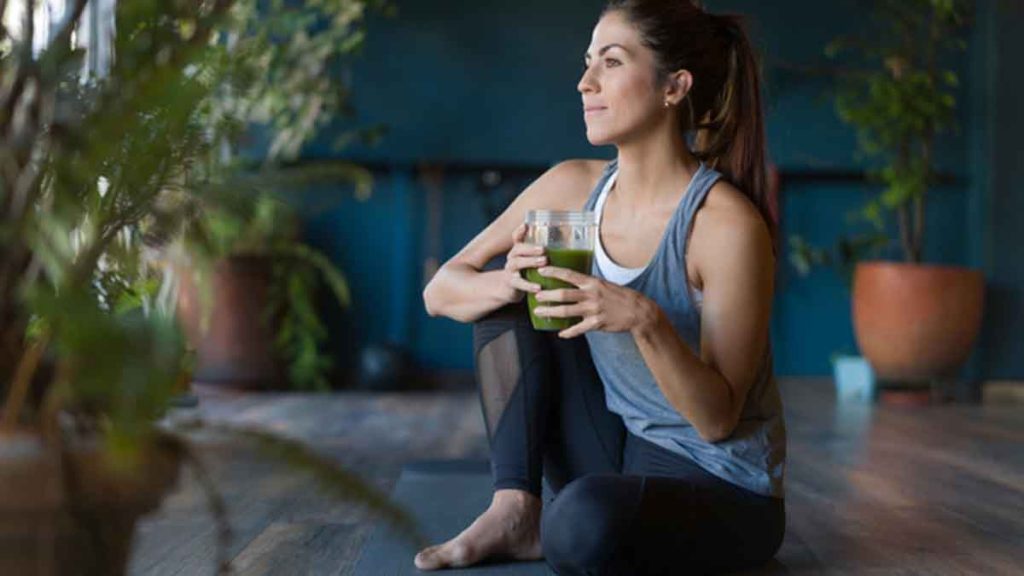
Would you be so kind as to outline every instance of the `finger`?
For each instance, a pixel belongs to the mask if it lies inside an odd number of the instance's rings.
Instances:
[[[545,251],[543,246],[536,245],[528,243],[520,243],[515,244],[509,252],[509,256],[524,256],[522,255],[531,256],[542,255]]]
[[[523,256],[519,259],[519,263],[522,264],[522,267],[537,268],[547,265],[548,261],[546,256],[542,255],[530,255],[528,256]]]
[[[569,269],[552,266],[546,266],[537,271],[543,276],[559,279],[580,287],[592,277]]]
[[[528,255],[535,255],[544,253],[544,246],[540,246],[536,244],[531,244],[527,242],[519,242],[517,253]]]
[[[535,293],[541,291],[541,286],[537,284],[529,282],[522,278],[517,276],[512,278],[510,283],[512,287],[518,290],[526,292],[531,292]]]
[[[526,237],[527,227],[526,223],[522,223],[517,227],[513,233],[513,244],[521,242]]]
[[[578,302],[584,299],[588,295],[584,291],[577,289],[558,289],[554,290],[547,290],[537,293],[537,301],[564,302],[562,303]]]
[[[513,234],[513,245],[512,252],[519,252],[525,250],[529,253],[543,253],[543,247],[530,243],[524,242],[528,231],[528,226],[524,223],[517,227]]]
[[[596,327],[597,323],[597,319],[594,317],[590,317],[558,333],[559,338],[568,339],[576,337],[590,331]]]
[[[526,257],[520,257],[512,258],[507,261],[507,267],[510,271],[517,272],[524,269],[538,268],[547,264],[547,259],[543,256],[530,256]]]
[[[583,316],[586,312],[584,304],[572,304],[571,305],[553,306],[539,306],[534,309],[535,314],[539,316],[559,318],[567,318]]]

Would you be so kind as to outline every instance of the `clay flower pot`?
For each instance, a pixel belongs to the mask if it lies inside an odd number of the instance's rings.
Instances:
[[[74,441],[63,454],[45,443],[40,435],[26,432],[0,435],[0,573],[24,576],[60,576],[82,574],[122,575],[126,573],[136,524],[139,518],[155,510],[177,483],[181,461],[180,452],[171,444],[157,440],[148,447],[139,466],[130,469],[120,469],[96,441]]]
[[[187,337],[197,354],[197,364],[193,379],[205,383],[252,389],[269,389],[280,388],[285,379],[285,367],[274,346],[274,329],[265,320],[273,261],[271,257],[238,255],[227,258],[216,264],[210,284],[213,299],[208,328],[205,332],[200,329],[200,293],[191,270],[184,267],[177,268],[181,281],[177,306],[179,315]]]
[[[857,264],[854,274],[852,312],[856,339],[861,351],[879,377],[886,380],[921,382],[955,375],[970,355],[981,324],[984,295],[984,278],[981,272],[965,268],[876,261]]]

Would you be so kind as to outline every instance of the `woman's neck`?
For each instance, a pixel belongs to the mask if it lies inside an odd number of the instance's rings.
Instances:
[[[663,128],[660,132],[630,143],[621,144],[618,148],[618,174],[616,178],[615,188],[620,200],[638,208],[656,205],[666,200],[674,204],[684,189],[681,185],[687,183],[699,167],[699,162],[689,150],[684,139],[677,129]]]

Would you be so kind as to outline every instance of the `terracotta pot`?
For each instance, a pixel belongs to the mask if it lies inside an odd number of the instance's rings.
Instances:
[[[60,479],[60,458],[55,451],[46,449],[41,437],[35,434],[20,433],[0,435],[0,574],[15,574],[31,576],[49,576],[57,573],[56,549],[65,497]]]
[[[863,262],[855,268],[852,308],[854,329],[858,345],[880,379],[900,381],[926,381],[955,375],[970,355],[981,324],[984,296],[984,278],[981,272],[959,267],[936,266],[887,262]]]
[[[210,283],[212,303],[206,332],[200,329],[200,296],[191,270],[179,267],[180,285],[177,307],[179,317],[191,346],[196,350],[195,381],[241,388],[267,389],[280,387],[284,381],[285,369],[274,347],[274,329],[264,320],[273,262],[271,258],[260,256],[234,256],[216,263]]]
[[[127,471],[113,465],[96,443],[76,443],[62,456],[36,434],[0,435],[0,574],[15,574],[27,576],[68,576],[78,574],[99,574],[118,576],[126,573],[136,522],[142,516],[156,509],[164,497],[177,483],[181,459],[177,450],[158,442],[146,450],[141,463]]]

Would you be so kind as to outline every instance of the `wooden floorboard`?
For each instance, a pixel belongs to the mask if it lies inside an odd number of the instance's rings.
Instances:
[[[787,535],[777,562],[751,574],[918,575],[1024,575],[1024,405],[944,405],[921,408],[877,406],[837,406],[829,380],[795,380],[782,383],[789,435],[787,479]],[[416,459],[486,458],[486,443],[476,395],[468,392],[398,394],[338,393],[329,395],[226,393],[202,390],[200,413],[213,421],[265,426],[304,441],[359,474],[383,491],[390,492],[404,464]],[[267,458],[252,447],[217,434],[200,431],[193,435],[197,450],[224,495],[234,531],[228,554],[238,575],[350,575],[374,521],[363,508],[319,494],[312,481]],[[189,576],[215,573],[216,532],[195,478],[186,473],[160,510],[139,525],[129,573],[138,576]]]

